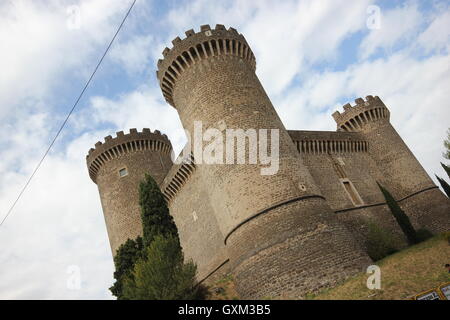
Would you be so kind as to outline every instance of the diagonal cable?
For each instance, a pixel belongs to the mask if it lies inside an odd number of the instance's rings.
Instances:
[[[38,170],[59,136],[62,131],[66,125],[69,119],[79,102],[101,64],[113,43],[122,27],[129,15],[137,0],[133,0],[131,5],[118,28],[102,56],[88,80],[82,90],[62,124],[48,147],[44,154],[40,160],[24,186],[2,220],[0,224],[1,227],[7,218],[11,213],[25,191]]]

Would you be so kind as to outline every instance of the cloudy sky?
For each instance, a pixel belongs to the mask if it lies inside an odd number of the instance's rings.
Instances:
[[[108,289],[113,281],[113,263],[96,185],[89,179],[85,163],[85,155],[95,142],[116,131],[147,127],[160,130],[170,137],[178,154],[185,142],[184,133],[176,111],[164,102],[155,77],[156,63],[163,49],[174,38],[192,27],[197,31],[202,24],[233,26],[245,35],[257,58],[257,73],[287,129],[335,130],[331,114],[346,103],[367,95],[379,95],[391,111],[391,121],[430,175],[443,173],[439,163],[443,150],[442,141],[450,124],[450,105],[448,97],[450,85],[450,5],[448,1],[373,1],[367,0],[243,1],[223,1],[197,0],[164,2],[139,0],[64,131],[11,215],[0,228],[0,299],[113,299]],[[29,1],[1,1],[0,10],[0,158],[0,219],[4,216],[55,134],[116,30],[131,2],[115,0]]]

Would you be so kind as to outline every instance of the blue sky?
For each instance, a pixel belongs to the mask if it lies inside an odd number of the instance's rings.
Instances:
[[[85,155],[95,142],[116,131],[147,127],[160,130],[168,135],[178,154],[186,140],[176,111],[164,102],[155,77],[156,64],[164,47],[171,46],[171,40],[192,28],[198,31],[201,24],[233,26],[245,36],[257,58],[257,73],[276,109],[288,129],[335,130],[331,113],[360,96],[379,95],[391,111],[391,121],[430,175],[445,175],[439,165],[443,150],[442,141],[449,124],[450,108],[447,95],[449,86],[450,3],[446,1],[371,1],[367,0],[291,1],[149,1],[139,0],[63,133],[13,213],[0,229],[0,298],[77,299],[112,299],[108,289],[112,282],[113,265],[97,189],[87,175]],[[19,1],[3,1],[0,5],[0,117],[3,133],[0,137],[0,218],[5,214],[72,105],[115,31],[131,1],[82,0],[76,1]],[[380,29],[370,29],[367,24],[372,4],[380,8]],[[77,266],[81,279],[80,289],[74,289],[67,285],[73,266]],[[76,6],[80,20],[74,29],[72,6]]]

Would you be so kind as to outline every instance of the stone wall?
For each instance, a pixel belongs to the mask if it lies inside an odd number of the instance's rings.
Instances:
[[[228,266],[228,257],[224,243],[224,238],[218,226],[214,211],[215,209],[210,200],[209,188],[202,183],[201,173],[193,166],[191,171],[185,170],[184,179],[181,186],[176,189],[176,194],[170,195],[168,187],[173,182],[176,175],[181,170],[182,165],[174,165],[168,174],[162,185],[162,189],[168,202],[168,207],[177,227],[186,262],[191,259],[197,264],[198,270],[197,277],[198,281],[208,281],[217,277],[229,271]]]

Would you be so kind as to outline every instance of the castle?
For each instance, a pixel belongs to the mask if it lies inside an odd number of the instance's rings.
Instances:
[[[185,129],[192,133],[195,121],[201,121],[204,127],[219,127],[247,129],[279,129],[279,168],[275,175],[260,175],[261,164],[199,164],[192,155],[183,161],[171,161],[172,146],[167,136],[157,131],[130,129],[129,135],[119,131],[116,137],[107,136],[104,142],[97,142],[86,157],[89,174],[98,187],[113,255],[128,238],[135,239],[142,231],[137,189],[145,173],[150,173],[160,186],[177,227],[186,260],[192,258],[198,267],[198,281],[210,282],[227,273],[233,273],[237,290],[243,298],[286,297],[298,298],[365,270],[372,262],[366,252],[367,224],[370,220],[404,239],[401,230],[390,213],[377,182],[389,190],[409,217],[415,228],[425,228],[436,234],[450,229],[450,202],[433,182],[390,123],[390,112],[378,97],[369,96],[355,100],[356,105],[345,104],[342,112],[332,114],[337,124],[337,131],[314,131],[286,130],[255,73],[256,60],[244,37],[234,29],[218,25],[213,29],[204,24],[198,33],[188,29],[185,39],[175,38],[171,49],[165,47],[162,60],[157,63],[157,75],[165,100],[176,109]]]

